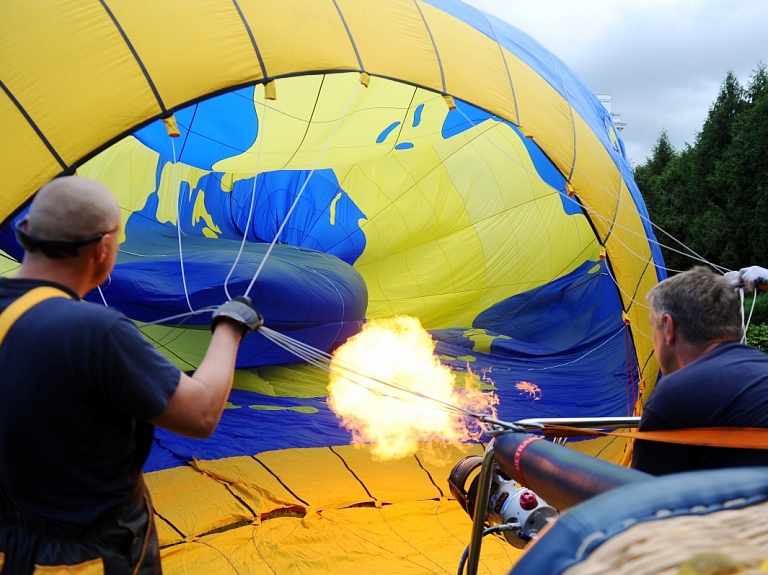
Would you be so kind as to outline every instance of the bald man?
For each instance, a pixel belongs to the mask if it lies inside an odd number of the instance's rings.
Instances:
[[[27,294],[42,293],[41,288],[54,288],[55,297],[41,300],[12,321],[0,348],[0,569],[2,573],[31,574],[36,566],[103,567],[106,574],[161,573],[158,545],[149,495],[141,471],[149,453],[155,425],[189,437],[205,438],[211,434],[220,420],[232,383],[237,349],[243,336],[263,323],[247,298],[237,298],[222,305],[213,315],[211,343],[195,375],[187,376],[157,352],[125,316],[112,308],[81,301],[83,296],[107,280],[117,257],[121,222],[120,206],[107,188],[94,181],[74,176],[55,179],[36,194],[26,218],[17,225],[17,236],[26,253],[16,278],[0,278],[0,324],[12,314],[8,308]]]

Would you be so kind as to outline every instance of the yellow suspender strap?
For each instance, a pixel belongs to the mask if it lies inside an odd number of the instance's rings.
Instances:
[[[6,308],[0,315],[0,346],[4,340],[7,333],[21,315],[42,301],[55,297],[61,297],[72,298],[69,294],[57,288],[51,287],[39,287],[31,290],[19,298]]]
[[[733,427],[676,429],[652,431],[610,432],[574,428],[567,426],[545,425],[543,432],[547,437],[562,436],[615,436],[662,442],[713,447],[747,448],[752,449],[768,449],[768,428]]]

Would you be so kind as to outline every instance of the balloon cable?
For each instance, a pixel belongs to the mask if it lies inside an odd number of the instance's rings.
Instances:
[[[652,239],[604,216],[588,206],[581,203],[576,200],[561,193],[563,197],[596,218],[607,224],[621,228],[625,232],[641,237],[646,241],[653,244],[712,267],[722,272],[728,271],[724,268],[709,261],[695,251],[650,220],[650,218],[638,212],[640,219],[681,246],[688,251],[682,251],[661,243],[657,239]],[[501,153],[531,175],[535,175],[516,158],[512,157],[507,151],[496,144],[479,125],[466,115],[460,107],[456,107],[459,112],[476,131]],[[578,173],[587,179],[598,188],[618,202],[634,210],[635,208],[586,174],[578,168],[574,168],[574,173]],[[548,157],[557,157],[564,161],[561,155],[547,146],[545,152]],[[643,261],[647,259],[632,250],[628,245],[618,239],[625,249]],[[543,151],[544,145],[537,140],[537,144]],[[677,272],[669,268],[663,268],[668,271]]]
[[[390,380],[385,380],[358,367],[339,361],[337,357],[332,361],[332,356],[328,352],[324,352],[279,332],[261,326],[258,331],[265,337],[277,345],[289,351],[304,361],[358,385],[379,396],[401,400],[405,400],[403,395],[412,396],[410,403],[479,419],[484,421],[489,419],[487,415],[473,412],[407,387]],[[373,388],[368,382],[375,382],[385,387],[400,393],[388,393],[382,390]]]
[[[248,296],[255,282],[262,270],[274,247],[288,222],[306,187],[317,168],[324,154],[336,133],[341,122],[346,116],[349,109],[352,103],[356,97],[360,88],[361,84],[357,83],[356,87],[339,118],[336,122],[332,131],[318,155],[315,163],[296,196],[290,208],[286,214],[281,224],[269,246],[244,295]]]
[[[743,334],[741,343],[747,344],[747,330],[751,322],[752,317],[755,307],[757,296],[757,291],[753,296],[749,314],[746,320],[744,316],[745,306],[745,299],[744,288],[739,288],[741,318],[742,322]]]
[[[236,257],[224,282],[224,289],[228,300],[232,299],[228,289],[228,284],[241,258],[250,228],[254,211],[255,205],[258,178],[262,154],[262,147],[264,139],[264,134],[266,130],[267,101],[265,85],[265,92],[263,102],[263,107],[262,116],[257,136],[259,140],[257,151],[256,165],[254,171],[253,183],[251,189],[251,203],[240,246]],[[247,296],[250,291],[250,285],[245,295]]]
[[[177,201],[177,220],[176,224],[177,231],[178,247],[181,277],[186,301],[189,308],[190,312],[195,313],[189,298],[188,288],[186,280],[182,246],[181,215],[181,179],[179,174],[178,178],[174,177],[174,181],[177,183],[177,187],[179,194]],[[178,174],[178,160],[176,151],[174,138],[170,137],[173,154],[173,161],[172,168],[174,175]]]

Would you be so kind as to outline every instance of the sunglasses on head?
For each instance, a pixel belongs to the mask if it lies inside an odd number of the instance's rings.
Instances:
[[[79,248],[98,241],[108,234],[117,231],[117,227],[82,239],[74,240],[54,239],[41,239],[31,235],[26,231],[27,223],[27,219],[25,218],[16,223],[15,232],[19,243],[25,251],[30,252],[39,251],[49,258],[54,259],[60,259],[68,257],[77,257]]]

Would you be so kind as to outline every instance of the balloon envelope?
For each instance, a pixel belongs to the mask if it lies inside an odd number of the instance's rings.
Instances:
[[[657,377],[643,294],[661,277],[661,258],[620,139],[607,111],[582,81],[538,43],[510,25],[456,1],[404,2],[212,2],[192,7],[150,3],[61,2],[42,13],[33,5],[12,1],[0,9],[0,69],[9,71],[0,94],[2,183],[0,210],[7,225],[0,235],[0,247],[12,262],[22,257],[11,230],[34,191],[55,175],[72,172],[104,182],[117,195],[124,213],[120,256],[109,281],[86,299],[122,309],[182,370],[195,370],[208,343],[210,308],[247,292],[271,328],[329,354],[370,319],[400,315],[416,316],[436,341],[436,354],[463,380],[468,371],[482,375],[486,389],[499,395],[499,419],[636,415]],[[356,450],[326,403],[327,374],[255,332],[241,346],[234,389],[218,430],[206,441],[190,440],[159,430],[147,467],[167,568],[193,565],[201,573],[258,570],[331,572],[396,570],[415,573],[453,571],[469,538],[469,519],[448,495],[448,471],[418,456],[390,463],[374,462],[367,451]],[[502,544],[483,547],[491,571],[509,567],[517,551]],[[618,461],[624,445],[602,443],[600,456]],[[461,446],[445,446],[449,463],[464,457]],[[179,136],[170,138],[167,123],[171,115]]]

